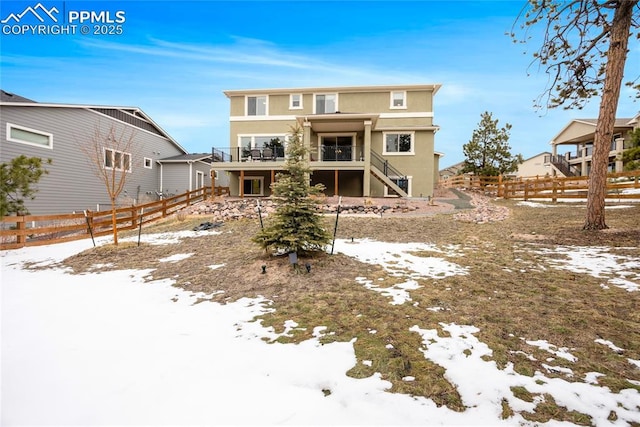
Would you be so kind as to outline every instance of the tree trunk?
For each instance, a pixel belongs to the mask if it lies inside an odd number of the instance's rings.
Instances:
[[[638,0],[633,1],[621,1],[615,11],[614,17],[611,25],[609,50],[608,50],[604,85],[595,133],[594,148],[589,179],[586,220],[583,229],[600,230],[608,228],[605,222],[605,202],[609,153],[614,130],[616,113],[625,66],[628,42],[633,10]]]
[[[111,199],[112,217],[113,239],[114,245],[118,246],[118,234],[117,225],[116,204],[116,200],[113,198]]]

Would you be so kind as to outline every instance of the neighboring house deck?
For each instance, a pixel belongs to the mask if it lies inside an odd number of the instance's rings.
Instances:
[[[551,166],[554,175],[569,176],[588,176],[591,168],[591,160],[597,119],[576,119],[567,124],[550,142],[553,152],[546,158],[546,163]],[[640,126],[640,114],[632,118],[619,118],[615,120],[614,134],[610,144],[608,172],[623,172],[623,164],[621,155],[630,145],[629,133]],[[557,153],[563,148],[571,148],[561,154]]]
[[[40,103],[2,91],[0,103],[0,162],[6,163],[21,155],[51,159],[52,163],[46,167],[49,173],[41,178],[35,200],[27,201],[26,206],[32,214],[52,214],[86,210],[99,210],[107,208],[110,204],[105,184],[97,178],[93,168],[96,162],[89,158],[83,148],[93,143],[97,130],[104,136],[112,127],[117,135],[133,135],[132,152],[118,152],[110,141],[105,141],[101,149],[101,168],[127,169],[126,185],[118,200],[120,205],[129,205],[157,199],[162,194],[175,194],[195,189],[203,185],[210,185],[210,154],[191,155],[145,113],[138,108],[132,107]]]
[[[434,152],[434,136],[439,127],[433,124],[433,97],[441,85],[429,85],[413,85],[232,90],[224,92],[230,101],[230,139],[228,147],[214,147],[212,169],[230,176],[229,186],[232,195],[247,196],[267,196],[278,172],[284,169],[286,146],[292,127],[300,127],[303,141],[310,153],[309,162],[312,172],[312,184],[323,183],[327,195],[378,197],[387,196],[432,196],[437,176],[440,153]]]

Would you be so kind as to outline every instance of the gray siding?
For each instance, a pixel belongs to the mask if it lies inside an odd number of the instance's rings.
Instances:
[[[37,187],[36,199],[25,204],[32,214],[47,214],[64,213],[88,209],[95,210],[98,205],[104,210],[109,203],[109,199],[105,185],[96,175],[91,161],[80,147],[91,143],[97,125],[105,134],[113,124],[118,134],[135,132],[135,140],[132,152],[132,172],[127,176],[125,189],[117,202],[128,205],[136,201],[143,201],[155,200],[159,185],[159,166],[156,162],[158,159],[184,153],[176,145],[166,138],[132,126],[85,108],[72,107],[20,106],[2,105],[0,109],[0,162],[7,162],[20,155],[33,156],[52,159],[52,164],[47,166],[49,174],[42,177]],[[7,122],[13,124],[53,134],[53,149],[44,148],[13,142],[7,140]],[[152,159],[152,169],[144,168],[144,157]]]
[[[173,195],[186,192],[189,188],[189,182],[188,165],[185,163],[166,163],[161,165],[162,171],[162,191]]]

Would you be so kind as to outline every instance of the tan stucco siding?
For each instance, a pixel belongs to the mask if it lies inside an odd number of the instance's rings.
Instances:
[[[245,96],[235,96],[230,98],[230,116],[245,116]]]
[[[283,120],[281,121],[235,121],[230,123],[230,147],[236,147],[238,144],[238,135],[283,135],[289,133],[290,127],[296,124],[295,120]]]
[[[297,114],[289,109],[290,99],[289,95],[270,95],[268,99],[268,115],[286,115]],[[298,109],[294,111],[299,111]]]
[[[385,92],[355,93],[338,93],[338,110],[344,113],[357,113],[368,112],[381,113],[386,112],[432,112],[431,93],[426,91],[408,91],[406,100],[407,104],[406,108],[391,108],[391,91]]]
[[[418,117],[404,117],[382,118],[378,118],[376,125],[376,130],[381,130],[385,128],[397,128],[399,129],[403,127],[411,128],[421,126],[421,127],[428,126],[433,126],[433,117],[425,117],[422,116]],[[395,111],[389,114],[397,113],[398,114],[403,114],[397,111]],[[410,112],[405,114],[411,114]],[[416,113],[417,115],[421,113]]]
[[[411,192],[413,197],[417,197],[421,195],[425,197],[433,195],[433,190],[436,179],[436,173],[430,173],[434,170],[437,171],[437,167],[434,163],[434,132],[430,131],[413,131],[414,135],[414,154],[390,154],[384,155],[383,138],[383,132],[376,132],[372,133],[372,150],[381,155],[394,167],[407,176],[411,176]],[[374,196],[378,196],[382,195],[382,185],[379,186],[372,181],[372,191]]]

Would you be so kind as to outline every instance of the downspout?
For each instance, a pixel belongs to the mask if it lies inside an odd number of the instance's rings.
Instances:
[[[192,185],[193,177],[193,173],[192,168],[193,162],[191,161],[188,162],[189,166],[189,192],[193,191]]]
[[[160,162],[157,163],[160,165],[160,185],[159,192],[162,193],[163,193],[163,164]]]

